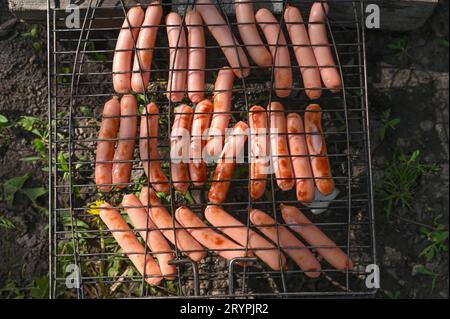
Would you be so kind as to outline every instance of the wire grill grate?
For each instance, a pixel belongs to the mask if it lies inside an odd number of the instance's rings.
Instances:
[[[328,32],[345,87],[340,93],[332,94],[325,90],[319,102],[323,109],[323,123],[333,175],[340,195],[331,202],[327,213],[310,218],[348,254],[356,266],[352,271],[340,272],[323,262],[323,275],[318,279],[307,279],[301,270],[289,263],[286,270],[269,271],[262,265],[239,267],[210,252],[205,260],[197,264],[185,259],[176,246],[173,251],[177,257],[177,279],[156,288],[144,284],[144,278],[134,271],[96,215],[89,213],[90,203],[104,198],[117,207],[120,203],[121,195],[138,191],[141,187],[149,185],[136,149],[131,182],[126,191],[114,190],[105,195],[98,193],[93,177],[97,136],[103,103],[113,95],[111,66],[115,42],[128,8],[138,5],[133,1],[109,1],[90,0],[81,14],[81,28],[68,29],[64,23],[67,14],[64,8],[58,8],[49,0],[48,5],[49,86],[50,156],[50,229],[51,297],[95,298],[99,296],[120,297],[151,297],[174,298],[186,296],[194,297],[280,297],[369,296],[375,292],[364,285],[365,265],[376,263],[369,145],[364,27],[362,20],[364,1],[330,1],[331,8],[345,4],[354,11],[351,19],[327,19]],[[291,52],[294,84],[289,98],[277,99],[272,92],[274,73],[252,65],[250,77],[235,80],[230,126],[240,120],[247,121],[250,106],[257,104],[266,106],[273,100],[280,100],[286,108],[285,112],[296,112],[303,116],[310,101],[306,98],[300,77],[300,71]],[[170,146],[168,132],[174,117],[173,104],[165,97],[168,68],[168,44],[165,35],[165,24],[160,24],[151,72],[151,83],[148,92],[137,96],[141,107],[153,100],[160,108],[160,132],[158,143],[165,169],[170,167],[169,152]],[[237,171],[233,178],[230,193],[222,207],[249,226],[248,210],[253,207],[267,212],[281,225],[279,204],[298,204],[294,192],[283,192],[276,188],[273,178],[269,181],[265,196],[260,200],[252,200],[248,193],[248,163],[237,164]],[[171,193],[164,205],[172,215],[178,206],[187,203],[196,214],[203,212],[207,204],[207,187],[191,187],[191,198],[184,197],[175,192],[171,181]],[[207,83],[206,96],[212,95],[215,76],[221,67],[228,64],[219,47],[206,30],[207,55],[206,76]],[[234,1],[218,1],[216,3],[234,34],[238,36],[236,19],[228,10]],[[197,3],[193,1],[179,1],[177,6],[167,1],[162,1],[164,13],[176,10],[184,17],[185,13]],[[80,271],[80,286],[71,288],[67,286],[70,265],[75,265]],[[302,9],[305,18],[313,1],[299,0],[288,2]],[[286,6],[288,1],[257,1],[259,6]],[[310,208],[303,207],[303,211],[310,216]],[[283,18],[278,13],[279,24],[283,26]],[[208,172],[214,171],[214,165],[208,165]]]

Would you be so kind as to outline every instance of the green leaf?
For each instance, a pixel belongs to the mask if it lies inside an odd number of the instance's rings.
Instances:
[[[48,191],[46,188],[42,187],[38,187],[34,188],[30,188],[22,189],[21,192],[25,194],[34,204],[38,198],[48,193]]]
[[[15,227],[14,223],[5,217],[1,216],[0,217],[0,228],[9,229],[7,230],[15,229]]]
[[[34,49],[37,51],[41,51],[41,47],[42,48],[40,43],[38,42],[34,42],[32,46],[33,46],[33,50]]]
[[[81,106],[80,109],[81,113],[85,116],[92,116],[92,111],[90,107],[86,106]]]
[[[4,124],[8,123],[8,120],[5,116],[0,114],[0,124]]]
[[[438,37],[437,42],[441,47],[448,49],[449,47],[449,43],[448,39],[444,38],[439,38]]]
[[[69,167],[67,159],[65,154],[61,152],[58,156],[58,163],[61,170],[66,173],[69,172]]]
[[[36,37],[38,32],[38,27],[37,25],[33,25],[30,31],[30,35],[33,37]]]
[[[19,119],[18,124],[20,126],[27,131],[31,132],[32,131],[33,131],[35,125],[39,122],[39,118],[35,117],[27,116],[23,116]]]
[[[35,149],[40,153],[42,153],[46,151],[46,148],[44,142],[43,143],[42,139],[35,139],[33,142]]]
[[[47,299],[49,295],[49,283],[47,275],[42,277],[35,277],[32,282],[30,286],[30,291],[32,298],[37,299]]]
[[[27,174],[20,176],[14,177],[8,180],[3,184],[4,192],[6,200],[8,207],[12,207],[14,201],[15,195],[18,191],[22,189],[25,183],[29,178],[31,174]]]
[[[422,265],[417,265],[415,268],[415,272],[419,274],[430,276],[434,277],[438,275],[424,266]]]

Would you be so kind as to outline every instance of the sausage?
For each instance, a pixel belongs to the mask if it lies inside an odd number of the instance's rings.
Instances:
[[[273,167],[278,185],[281,190],[286,191],[292,189],[294,186],[294,178],[292,165],[290,158],[286,134],[286,122],[284,112],[284,108],[282,104],[278,102],[272,102],[269,107],[270,115],[270,138]]]
[[[214,112],[208,133],[208,137],[206,146],[206,154],[213,157],[217,157],[222,150],[222,145],[225,137],[225,133],[231,117],[232,98],[232,94],[234,75],[231,69],[226,66],[219,71],[214,87],[215,92],[214,95]]]
[[[145,270],[146,282],[151,285],[158,285],[162,279],[160,268],[153,259],[152,254],[145,254],[145,249],[141,244],[133,232],[117,210],[113,208],[107,203],[104,203],[100,205],[99,215],[110,231],[118,244],[134,265],[140,274],[143,275]]]
[[[250,68],[249,63],[244,51],[237,40],[232,33],[230,27],[224,19],[214,4],[209,0],[196,0],[196,9],[201,15],[203,20],[208,27],[209,30],[221,48],[231,67],[235,75],[240,78],[248,76],[250,73]]]
[[[140,229],[139,233],[142,238],[147,241],[147,245],[154,256],[157,258],[161,272],[165,279],[173,280],[176,273],[176,266],[169,264],[174,258],[170,245],[162,234],[157,228],[146,212],[142,204],[134,194],[128,194],[123,197],[122,204],[135,229]]]
[[[203,138],[205,131],[208,129],[213,108],[212,103],[206,99],[197,104],[195,108],[194,119],[193,117],[191,132],[190,155],[189,171],[192,182],[196,186],[202,186],[207,179],[207,166],[203,159],[203,150],[205,142]]]
[[[209,228],[203,221],[188,208],[183,206],[176,210],[176,218],[183,227],[187,228],[187,231],[200,243],[207,248],[212,250],[219,255],[229,260],[236,258],[241,258],[246,257],[245,248],[237,244],[233,241]]]
[[[114,155],[114,151],[117,135],[119,129],[120,103],[118,98],[113,98],[104,104],[102,119],[98,137],[99,141],[97,143],[96,154],[95,177],[95,182],[99,190],[103,192],[107,192],[111,190],[112,178],[112,162]]]
[[[143,168],[145,173],[149,179],[152,186],[157,192],[169,193],[170,189],[168,179],[162,170],[157,147],[157,143],[159,123],[159,110],[155,103],[149,103],[141,116],[140,133],[140,140],[139,145],[140,153],[140,157],[143,164]]]
[[[334,92],[338,92],[342,87],[342,81],[333,56],[328,39],[327,32],[327,27],[326,23],[328,11],[328,3],[317,2],[313,4],[310,12],[308,30],[311,43],[313,47],[314,54],[319,67],[322,80],[327,88]]]
[[[316,104],[311,104],[306,109],[304,118],[305,124],[304,122],[306,136],[306,140],[313,174],[316,186],[321,193],[326,196],[332,193],[335,187],[334,181],[332,177],[331,169],[327,153],[325,137],[322,130],[321,119],[322,114],[320,106]]]
[[[257,12],[255,16],[259,26],[260,26],[269,45],[274,65],[274,86],[275,92],[278,97],[287,97],[290,95],[293,82],[289,51],[286,40],[277,20],[269,10],[265,8],[261,8]]]
[[[131,173],[133,165],[134,151],[137,133],[137,102],[133,95],[126,95],[121,98],[120,106],[121,110],[120,125],[118,136],[119,138],[114,155],[112,170],[112,182],[119,188],[123,188],[127,186],[126,184],[130,182]]]
[[[328,237],[316,226],[296,207],[282,204],[280,206],[283,219],[293,231],[297,232],[309,245],[314,246],[315,250],[331,265],[335,268],[342,271],[353,269],[353,263],[343,251]]]
[[[235,0],[235,10],[239,33],[244,45],[252,60],[260,67],[270,67],[272,64],[272,57],[270,53],[264,45],[256,26],[253,5],[253,3],[246,0]]]
[[[183,104],[175,108],[175,116],[172,128],[171,137],[171,150],[170,154],[171,160],[171,178],[175,189],[183,193],[188,192],[190,176],[189,175],[189,152],[190,132],[192,123],[193,111],[191,107]]]
[[[188,43],[188,78],[187,82],[188,94],[189,99],[194,103],[198,103],[204,99],[205,83],[205,72],[206,60],[205,37],[203,27],[203,21],[200,14],[196,11],[189,11],[186,15],[185,19],[187,27],[188,33],[187,39]]]
[[[166,97],[173,102],[180,102],[183,98],[186,85],[187,71],[188,62],[187,59],[187,46],[184,28],[181,24],[181,18],[176,12],[170,12],[166,18],[166,25],[169,47],[170,47],[169,72]]]
[[[203,247],[185,230],[175,221],[173,219],[171,215],[161,203],[157,196],[155,191],[151,188],[143,187],[140,194],[139,199],[144,206],[150,205],[150,211],[149,213],[152,220],[166,238],[182,252],[184,252],[192,261],[198,262],[206,256],[206,253]],[[175,236],[174,227],[175,225],[176,237],[176,243],[175,240]]]
[[[158,26],[160,25],[163,11],[159,1],[155,1],[147,7],[143,23],[137,39],[136,48],[137,51],[134,58],[133,69],[133,73],[131,79],[131,86],[133,91],[137,93],[144,93],[149,83],[150,73],[156,39],[158,31]]]
[[[300,68],[306,95],[311,99],[319,99],[321,95],[321,80],[319,68],[310,42],[308,33],[306,29],[302,15],[299,9],[293,6],[289,6],[285,9],[284,18],[296,58],[298,64]]]
[[[251,199],[258,199],[262,197],[266,188],[266,180],[270,167],[270,163],[268,127],[267,112],[263,107],[257,105],[250,108],[249,122],[250,128],[250,149],[251,147],[250,174],[251,179],[250,186]]]
[[[232,177],[236,164],[236,159],[238,155],[242,153],[247,137],[247,133],[248,125],[241,121],[235,124],[229,137],[228,137],[223,150],[222,155],[219,160],[216,167],[208,196],[209,201],[216,204],[222,203],[226,197],[231,183]]]
[[[308,151],[306,143],[303,121],[302,117],[296,113],[290,113],[287,117],[287,125],[289,146],[293,169],[296,181],[296,192],[297,200],[305,204],[311,203],[314,199],[315,190],[314,185],[314,181],[309,157],[308,156]]]
[[[133,51],[134,45],[139,33],[139,27],[141,26],[144,19],[144,11],[140,6],[129,9],[129,10],[123,24],[117,40],[113,59],[112,76],[114,89],[116,93],[125,94],[130,92],[131,86],[131,80]],[[130,24],[127,23],[129,19]]]
[[[299,240],[284,226],[276,225],[276,221],[269,215],[257,209],[252,209],[250,213],[250,220],[257,228],[260,231],[267,237],[275,243],[280,245],[280,247],[305,273],[308,277],[315,278],[319,277],[321,268],[320,264],[318,261],[308,248]]]
[[[210,205],[205,208],[205,217],[209,223],[218,228],[223,233],[244,247],[246,247],[251,251],[272,269],[278,271],[282,268],[284,269],[286,265],[286,261],[285,257],[274,245],[252,230],[247,228],[244,224],[237,220],[221,208],[217,206]]]

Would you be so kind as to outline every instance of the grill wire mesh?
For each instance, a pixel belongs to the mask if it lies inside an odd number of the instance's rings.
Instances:
[[[103,105],[114,94],[111,78],[111,68],[115,43],[127,10],[138,3],[133,1],[111,1],[112,5],[96,0],[90,0],[85,10],[81,11],[81,28],[66,28],[65,21],[67,14],[64,8],[55,7],[54,1],[48,0],[49,74],[49,115],[51,127],[50,142],[50,236],[51,296],[55,298],[142,297],[167,298],[186,297],[291,297],[358,296],[372,295],[374,291],[365,287],[365,267],[376,262],[373,229],[373,211],[367,109],[366,74],[363,15],[364,3],[360,1],[330,1],[330,11],[344,5],[351,9],[347,19],[335,19],[328,17],[326,22],[331,45],[342,77],[344,89],[335,95],[325,89],[319,102],[323,110],[323,124],[333,175],[340,194],[330,202],[328,212],[314,216],[306,206],[301,210],[346,252],[355,264],[354,269],[340,272],[321,260],[323,274],[317,279],[307,278],[297,266],[289,262],[285,270],[273,271],[257,261],[253,266],[240,267],[208,251],[208,256],[197,264],[186,260],[176,246],[173,250],[177,261],[177,275],[175,281],[163,281],[160,287],[149,286],[122,253],[97,215],[89,211],[91,203],[102,198],[118,208],[123,194],[136,192],[148,184],[136,148],[131,182],[127,190],[115,190],[105,195],[97,191],[93,176],[96,143]],[[298,112],[302,117],[309,102],[304,93],[299,68],[294,58],[289,38],[286,37],[291,55],[294,83],[290,98],[278,99],[272,91],[273,73],[270,69],[262,69],[252,64],[250,77],[235,80],[233,91],[233,104],[231,125],[240,120],[248,122],[248,110],[253,105],[267,106],[272,100],[280,100],[285,107],[285,112]],[[237,165],[228,196],[222,207],[249,227],[248,211],[251,207],[259,209],[273,216],[281,226],[279,203],[298,205],[294,191],[282,192],[272,180],[268,182],[265,196],[259,200],[252,200],[249,195],[248,162]],[[168,69],[168,47],[165,26],[161,21],[151,72],[151,84],[146,94],[137,96],[141,109],[152,100],[160,109],[160,130],[158,145],[166,174],[169,167],[169,134],[173,116],[173,104],[165,97]],[[170,213],[183,204],[201,215],[207,205],[207,187],[190,187],[190,197],[181,196],[171,187],[170,197],[163,203]],[[228,64],[219,47],[205,27],[207,56],[205,96],[211,97],[215,77],[220,68]],[[227,10],[234,1],[219,1],[215,3],[238,38],[236,17]],[[162,0],[164,15],[171,11],[178,11],[182,17],[196,4],[194,0],[179,6]],[[301,10],[306,21],[312,1],[289,1]],[[70,286],[70,275],[75,266],[80,271],[80,285]],[[258,6],[286,7],[287,1],[257,1]],[[283,31],[287,34],[282,15],[279,11],[276,15]],[[208,164],[208,173],[214,172],[214,164]]]

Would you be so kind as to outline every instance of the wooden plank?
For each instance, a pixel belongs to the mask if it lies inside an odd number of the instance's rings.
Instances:
[[[439,0],[379,0],[369,2],[379,4],[381,11],[381,29],[385,30],[400,31],[406,31],[415,29],[423,25],[431,15]],[[9,0],[9,5],[11,10],[19,19],[23,19],[32,22],[37,22],[44,23],[46,19],[47,1],[43,0]],[[351,3],[334,1],[331,5],[330,15],[331,19],[342,20],[354,19],[354,13]],[[104,0],[100,1],[103,9],[99,10],[99,15],[103,16],[114,15],[116,16],[121,14],[121,9],[117,8],[120,0]],[[256,7],[267,6],[274,12],[280,13],[282,8],[280,3],[276,1],[272,4],[268,4],[266,0],[264,4],[256,4]],[[56,7],[60,9],[65,9],[73,1],[69,0],[52,0],[52,7]],[[187,0],[175,0],[173,10],[184,11],[183,5],[179,5],[187,2]],[[225,11],[229,14],[233,14],[233,9],[232,5],[227,5]],[[80,5],[81,8],[86,8],[89,2],[88,0],[83,0]],[[303,7],[304,15],[307,15],[309,4],[305,3]],[[136,0],[125,0],[125,4],[136,4]],[[145,5],[152,0],[142,0],[139,2]],[[104,21],[103,23],[111,25],[112,21]],[[170,5],[164,8],[168,11]],[[115,7],[117,9],[107,9]],[[64,10],[59,13],[64,14]]]

